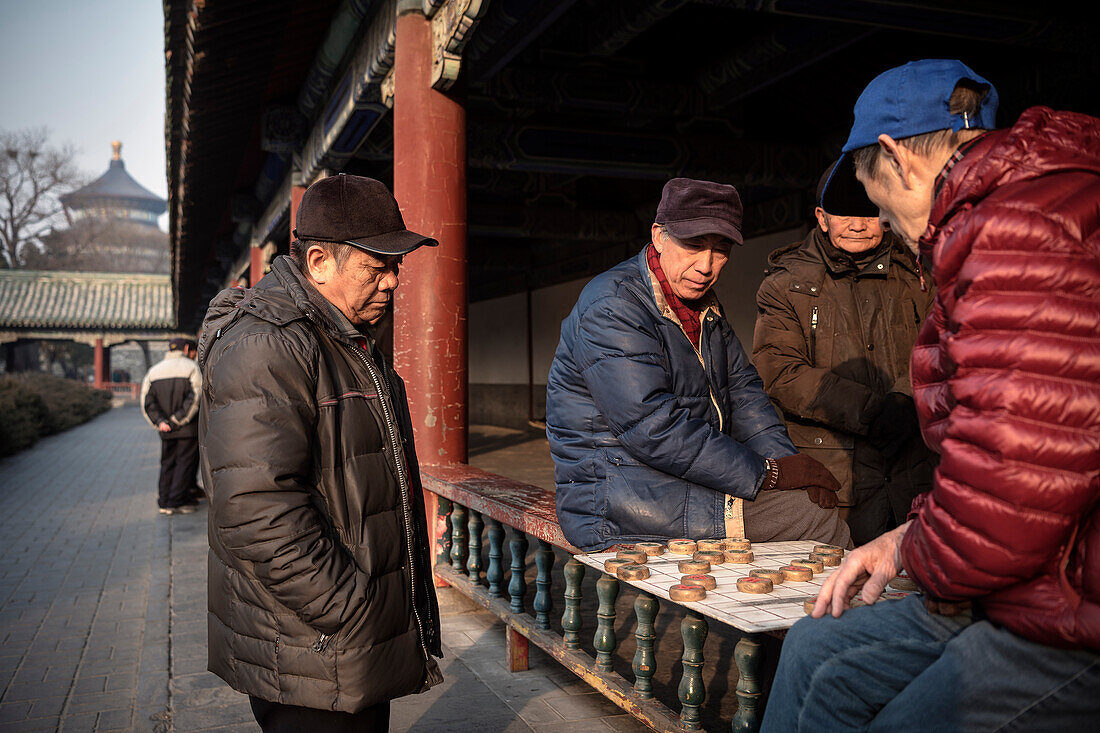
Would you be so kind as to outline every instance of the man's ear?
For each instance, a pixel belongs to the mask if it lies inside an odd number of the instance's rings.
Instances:
[[[658,240],[660,240],[661,226],[655,223],[651,227],[651,241],[659,254],[662,252],[663,247],[663,243]]]
[[[897,176],[901,185],[907,189],[912,188],[913,165],[914,161],[912,152],[903,146],[899,145],[897,141],[885,134],[881,134],[878,138],[881,156],[880,165],[885,167],[890,172]]]
[[[308,273],[311,279],[318,284],[325,284],[332,276],[335,266],[335,258],[331,256],[322,248],[316,245],[312,245],[307,251],[305,257]]]
[[[826,214],[821,207],[816,207],[814,211],[816,217],[820,228],[823,233],[828,233]]]

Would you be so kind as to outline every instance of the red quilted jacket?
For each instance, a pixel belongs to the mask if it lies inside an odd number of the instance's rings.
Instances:
[[[951,170],[933,204],[929,226],[919,244],[931,258],[938,295],[913,352],[911,366],[914,391],[925,441],[942,455],[931,492],[918,497],[902,547],[903,564],[912,578],[937,599],[977,601],[992,620],[1029,639],[1053,645],[1100,649],[1100,230],[1100,119],[1038,107],[1027,110],[1013,128],[989,133]]]

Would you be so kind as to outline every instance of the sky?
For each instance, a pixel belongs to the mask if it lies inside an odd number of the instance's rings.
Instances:
[[[46,126],[53,144],[71,143],[77,150],[77,164],[90,181],[107,170],[111,154],[111,140],[122,140],[122,156],[127,170],[141,185],[166,198],[164,131],[165,88],[163,14],[159,0],[0,0],[0,129],[7,131]]]

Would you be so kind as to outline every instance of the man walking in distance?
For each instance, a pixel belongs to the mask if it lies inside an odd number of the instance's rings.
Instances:
[[[169,344],[169,350],[164,359],[149,370],[143,379],[141,401],[143,413],[148,422],[157,430],[162,441],[161,466],[158,488],[158,505],[160,514],[194,513],[197,503],[196,475],[199,463],[199,456],[196,423],[201,389],[200,371],[194,360],[196,355],[195,340],[174,337]]]
[[[1100,119],[1033,106],[1008,129],[993,130],[997,99],[993,86],[959,61],[925,60],[888,70],[871,81],[856,103],[854,123],[844,151],[855,158],[857,176],[893,231],[930,261],[937,297],[911,357],[914,397],[924,438],[941,455],[930,492],[917,496],[907,523],[854,550],[824,583],[810,619],[799,621],[787,635],[763,725],[763,731],[904,730],[930,726],[943,731],[1096,731],[1100,708],[1100,329]],[[923,596],[873,603],[901,568],[923,590]],[[868,606],[848,608],[859,591]]]
[[[613,544],[676,538],[746,538],[759,541],[808,539],[848,546],[850,533],[836,512],[837,481],[818,461],[797,452],[712,291],[735,246],[741,244],[742,204],[734,186],[678,177],[666,182],[651,230],[651,241],[635,256],[591,280],[563,325],[547,385],[547,433],[555,470],[557,516],[567,540],[586,550],[599,550]]]
[[[932,294],[913,255],[896,235],[882,228],[875,208],[856,179],[849,158],[827,169],[817,188],[816,226],[803,241],[778,249],[769,256],[768,274],[758,290],[753,359],[770,397],[782,410],[794,446],[823,463],[840,482],[839,503],[856,545],[864,544],[904,522],[914,496],[931,489],[932,455],[919,435],[909,376],[909,360],[918,330],[931,305]]]
[[[209,669],[248,696],[263,731],[387,731],[391,699],[426,690],[442,679],[433,656],[441,656],[438,611],[431,576],[430,543],[404,385],[379,351],[371,332],[391,304],[403,256],[436,240],[406,230],[396,202],[382,182],[351,175],[336,175],[313,184],[301,198],[291,257],[277,257],[270,272],[253,289],[226,289],[211,302],[198,347],[205,380],[199,426],[204,480],[209,492]]]

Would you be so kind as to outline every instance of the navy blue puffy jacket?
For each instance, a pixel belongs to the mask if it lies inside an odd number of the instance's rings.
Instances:
[[[703,318],[700,345],[702,361],[678,324],[659,312],[643,249],[641,253],[593,279],[583,290],[576,305],[562,325],[561,338],[549,373],[547,392],[547,432],[555,466],[557,515],[565,537],[577,547],[595,551],[616,543],[680,537],[703,538],[724,536],[724,493],[753,500],[763,479],[763,458],[792,455],[796,452],[752,365],[725,318],[711,311]]]

